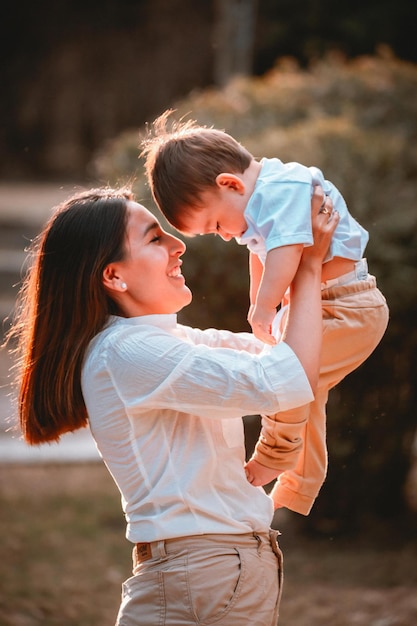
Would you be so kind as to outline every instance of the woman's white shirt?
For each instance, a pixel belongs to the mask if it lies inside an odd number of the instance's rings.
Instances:
[[[249,333],[234,333],[212,329],[200,330],[178,324],[176,315],[153,315],[131,318],[112,317],[105,329],[92,340],[86,355],[82,375],[82,388],[89,416],[90,427],[98,449],[121,493],[127,524],[127,538],[133,542],[146,542],[180,536],[213,533],[233,533],[260,532],[268,530],[273,514],[272,502],[262,488],[255,488],[247,482],[243,466],[245,459],[243,415],[271,414],[308,403],[314,398],[301,363],[286,343],[280,343],[272,348],[266,347]]]

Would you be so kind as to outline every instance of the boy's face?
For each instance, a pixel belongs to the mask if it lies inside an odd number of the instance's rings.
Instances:
[[[217,234],[225,241],[229,241],[233,238],[240,238],[247,229],[247,224],[244,217],[244,212],[247,200],[244,195],[240,194],[229,187],[217,188],[202,193],[197,208],[190,207],[187,211],[186,226],[183,232],[190,235]]]

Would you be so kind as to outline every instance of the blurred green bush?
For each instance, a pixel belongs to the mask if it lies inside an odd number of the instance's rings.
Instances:
[[[212,89],[197,91],[174,105],[175,117],[192,117],[202,124],[224,129],[238,139],[257,157],[278,157],[285,161],[299,161],[306,165],[317,165],[342,192],[352,213],[371,233],[366,253],[370,267],[389,303],[391,314],[390,324],[384,340],[370,359],[332,392],[328,409],[328,438],[330,465],[327,481],[311,514],[305,521],[307,528],[329,532],[353,530],[370,520],[414,522],[415,511],[406,495],[405,487],[413,459],[412,451],[416,428],[417,298],[417,65],[395,59],[387,48],[381,48],[376,56],[347,61],[336,55],[317,61],[307,70],[301,70],[292,59],[279,59],[274,69],[261,78],[237,78],[222,90]],[[232,242],[227,245],[216,237],[188,239],[184,272],[195,296],[193,304],[181,314],[181,321],[203,327],[214,326],[247,331],[248,281],[246,249]],[[143,163],[138,159],[140,139],[147,129],[133,129],[104,146],[92,164],[95,175],[103,182],[112,184],[132,181],[138,200],[155,211],[143,174]]]

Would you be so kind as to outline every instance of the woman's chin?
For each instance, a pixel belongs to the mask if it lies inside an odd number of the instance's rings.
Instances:
[[[192,294],[191,290],[187,287],[185,286],[186,291],[184,293],[183,303],[179,305],[176,311],[174,312],[178,312],[182,310],[182,309],[190,304],[192,300]]]

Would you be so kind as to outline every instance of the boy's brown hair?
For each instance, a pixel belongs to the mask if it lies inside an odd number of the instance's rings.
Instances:
[[[171,128],[168,130],[168,120],[173,111],[167,110],[153,122],[153,128],[142,142],[141,157],[146,157],[145,168],[148,181],[154,200],[170,224],[179,231],[185,230],[185,216],[198,208],[202,193],[216,186],[216,178],[221,172],[243,173],[254,158],[239,142],[223,131],[198,125],[194,120],[171,122]]]

